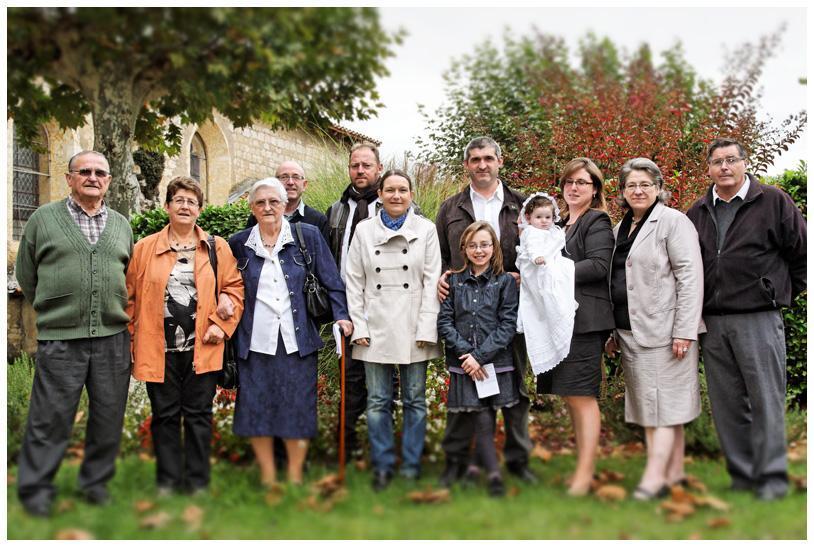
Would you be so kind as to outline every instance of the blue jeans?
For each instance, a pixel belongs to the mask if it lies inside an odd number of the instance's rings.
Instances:
[[[366,413],[372,463],[375,471],[392,472],[396,462],[393,429],[393,416],[391,412],[393,397],[393,367],[397,365],[365,362],[365,372],[367,392],[367,408]],[[417,476],[420,470],[420,461],[425,439],[426,421],[426,361],[399,366],[401,392],[404,412],[402,439],[402,457],[401,474],[407,476]]]

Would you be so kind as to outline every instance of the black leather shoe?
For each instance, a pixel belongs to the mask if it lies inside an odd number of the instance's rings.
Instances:
[[[22,502],[22,505],[26,513],[30,515],[35,517],[46,518],[51,516],[52,510],[52,503],[48,502]]]
[[[439,485],[445,488],[449,488],[463,476],[465,469],[465,467],[456,461],[450,461],[448,460],[440,478],[439,479]]]
[[[528,484],[537,484],[539,481],[537,477],[528,467],[529,466],[523,465],[525,466],[512,467],[508,467],[508,471],[522,481]]]
[[[83,496],[87,502],[94,505],[105,506],[110,505],[112,502],[109,492],[106,488],[99,488],[97,489],[91,490],[84,492]]]
[[[392,472],[386,471],[374,471],[372,486],[374,491],[381,491],[387,488],[392,478]]]
[[[490,497],[504,497],[506,492],[504,483],[501,477],[497,476],[489,479],[488,481],[487,490]]]

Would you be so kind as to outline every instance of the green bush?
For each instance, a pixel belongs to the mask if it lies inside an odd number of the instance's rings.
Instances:
[[[21,447],[27,421],[28,410],[36,367],[35,359],[24,353],[7,366],[7,464],[16,461]],[[88,409],[88,399],[86,390],[83,390],[78,407],[70,442],[70,446],[83,446]]]
[[[223,205],[208,205],[203,208],[197,221],[197,225],[210,234],[219,236],[227,239],[235,233],[245,228],[250,212],[249,205],[244,198],[234,203]],[[156,208],[133,216],[131,220],[131,225],[136,241],[159,231],[165,227],[169,221],[168,215],[163,208]]]
[[[790,307],[783,310],[785,329],[787,357],[787,403],[793,406],[805,407],[807,394],[807,291],[803,291],[795,300]],[[805,161],[801,161],[796,170],[786,170],[783,174],[765,179],[764,182],[781,188],[791,196],[802,213],[807,218],[807,165]]]

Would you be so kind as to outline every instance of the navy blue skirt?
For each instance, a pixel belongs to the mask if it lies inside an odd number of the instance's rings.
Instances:
[[[317,351],[301,358],[298,352],[286,356],[282,338],[278,338],[277,355],[273,356],[249,351],[248,360],[238,359],[239,379],[240,383],[237,393],[233,430],[236,435],[249,437],[270,436],[293,439],[315,438],[317,431]]]

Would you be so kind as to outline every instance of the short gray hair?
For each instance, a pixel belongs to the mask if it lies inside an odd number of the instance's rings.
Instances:
[[[658,192],[657,197],[657,201],[664,203],[669,201],[671,194],[663,188],[664,180],[661,170],[656,163],[649,159],[644,157],[629,159],[622,167],[619,174],[619,196],[616,203],[625,209],[629,207],[624,196],[625,183],[629,175],[634,171],[642,171],[646,173],[657,187]]]
[[[287,193],[282,183],[275,177],[269,177],[267,178],[256,181],[251,187],[248,194],[248,200],[251,205],[254,201],[255,193],[261,188],[266,187],[276,189],[284,206],[288,201]]]
[[[501,158],[501,151],[500,147],[496,141],[490,137],[484,136],[480,136],[471,140],[464,149],[463,156],[463,161],[466,162],[472,149],[480,149],[490,147],[494,148],[497,159]]]
[[[82,150],[71,157],[68,162],[68,170],[70,171],[73,166],[73,162],[79,157],[86,155],[95,155],[103,159],[107,163],[109,168],[109,161],[103,153],[93,150]]]

